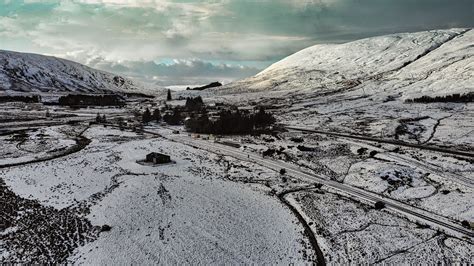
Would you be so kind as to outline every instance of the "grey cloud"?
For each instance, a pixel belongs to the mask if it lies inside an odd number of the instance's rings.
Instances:
[[[178,80],[180,75],[188,75],[182,79],[213,79],[219,77],[234,79],[254,74],[257,70],[250,67],[244,68],[219,66],[214,64],[208,65],[205,61],[240,62],[245,65],[247,61],[276,61],[310,45],[328,42],[343,42],[388,33],[458,27],[473,27],[474,0],[257,0],[185,0],[127,0],[76,0],[12,1],[0,0],[0,49],[49,54],[67,58],[94,66],[99,66],[136,76],[142,75],[141,80],[158,75],[160,80]],[[183,63],[169,66],[150,65],[149,62],[158,61],[163,58],[196,58],[200,59],[189,66]]]
[[[251,76],[259,72],[258,68],[239,65],[215,64],[195,59],[193,60],[177,60],[172,64],[158,64],[152,61],[140,62],[133,62],[129,61],[120,63],[114,63],[106,61],[96,60],[93,66],[103,70],[117,73],[121,73],[138,79],[146,83],[152,83],[164,86],[173,85],[203,84],[215,81],[220,81],[226,83],[233,80]]]

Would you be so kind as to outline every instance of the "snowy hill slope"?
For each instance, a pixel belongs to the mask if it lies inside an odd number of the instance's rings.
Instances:
[[[363,86],[372,87],[377,86],[379,91],[396,90],[405,92],[404,97],[411,97],[422,94],[428,90],[431,94],[441,95],[474,90],[474,31],[467,29],[451,29],[430,31],[414,33],[404,33],[370,38],[343,44],[315,45],[290,56],[274,64],[255,76],[226,86],[226,92],[237,92],[271,90],[294,90],[327,93],[331,94],[357,88]]]
[[[125,92],[143,92],[143,86],[136,82],[120,76],[90,68],[81,64],[67,60],[54,57],[40,55],[7,51],[0,50],[0,92],[11,93],[27,92],[52,94],[59,93],[102,93]]]

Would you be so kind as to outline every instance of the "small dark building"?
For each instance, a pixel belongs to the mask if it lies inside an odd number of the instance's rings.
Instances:
[[[151,163],[158,164],[170,163],[171,161],[170,156],[164,154],[153,152],[146,156],[146,161]]]

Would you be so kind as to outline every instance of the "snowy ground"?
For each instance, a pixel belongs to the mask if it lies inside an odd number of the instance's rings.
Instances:
[[[54,160],[1,169],[0,174],[6,186],[1,188],[14,194],[18,206],[36,206],[27,217],[21,212],[14,212],[23,222],[19,224],[14,221],[1,232],[7,237],[0,244],[3,261],[40,262],[48,261],[93,264],[163,263],[167,264],[188,263],[307,263],[316,260],[316,251],[304,229],[308,226],[327,263],[368,262],[453,261],[472,262],[472,245],[469,241],[453,238],[384,211],[336,195],[326,189],[319,190],[306,183],[288,177],[284,178],[275,172],[254,164],[210,153],[161,138],[94,126],[82,133],[91,143],[80,151]],[[418,168],[389,161],[421,154],[390,152],[394,147],[379,147],[321,136],[289,132],[276,137],[272,136],[230,138],[241,141],[248,151],[260,152],[269,148],[284,149],[272,156],[292,162],[332,179],[368,189],[456,219],[472,219],[471,190],[441,176],[428,176]],[[45,232],[52,232],[58,239],[53,246],[43,242],[53,255],[48,258],[38,258],[37,252],[30,246],[25,250],[17,250],[31,237],[19,234],[24,226],[43,213],[55,218],[51,222],[31,227],[38,239],[46,238]],[[443,162],[453,175],[471,173],[472,165],[459,159],[423,154],[426,163],[437,164]],[[175,163],[156,167],[136,163],[152,151],[170,154]],[[78,132],[86,126],[77,125],[46,128],[40,131],[66,141],[68,137],[59,132]],[[67,233],[70,221],[81,224],[79,233]],[[300,151],[298,140],[301,136],[305,140],[304,145],[313,151]],[[417,258],[417,250],[435,250]],[[39,140],[34,133],[27,140],[32,143]],[[100,232],[103,225],[112,226],[110,231]],[[298,220],[293,211],[298,211],[305,221]],[[68,240],[67,248],[56,249]],[[368,154],[373,150],[379,151],[374,157]],[[7,207],[3,212],[12,212]]]
[[[311,227],[318,234],[318,242],[322,247],[327,263],[335,265],[346,264],[433,264],[442,262],[446,264],[459,263],[470,263],[473,259],[474,245],[456,238],[452,238],[428,228],[407,221],[401,218],[376,210],[369,206],[352,201],[325,191],[305,191],[292,195],[292,201],[300,203],[302,211],[307,219],[314,222]]]
[[[324,187],[320,189],[262,167],[225,156],[220,156],[164,139],[93,126],[82,135],[92,141],[82,150],[47,161],[0,169],[2,196],[10,203],[1,207],[5,227],[1,228],[0,251],[2,262],[63,262],[93,264],[264,264],[314,263],[319,249],[329,264],[383,263],[400,264],[470,263],[474,260],[472,239],[458,239],[393,214],[338,195]],[[472,151],[474,140],[474,105],[470,103],[438,103],[424,104],[404,103],[405,99],[427,95],[442,95],[473,92],[472,62],[474,30],[454,29],[410,34],[401,34],[368,39],[341,45],[323,45],[310,48],[278,63],[255,77],[214,90],[172,93],[174,98],[202,95],[206,103],[223,102],[246,106],[265,105],[282,124],[398,140],[423,145],[435,145],[461,151]],[[290,162],[320,176],[389,197],[446,217],[459,224],[461,220],[474,221],[474,170],[472,158],[364,141],[291,131],[273,136],[234,136],[228,138],[241,142],[245,150],[257,153],[273,149],[272,158]],[[3,149],[0,160],[23,162],[46,155],[49,151],[71,146],[84,126],[55,126],[27,132],[27,136],[8,134],[0,137]],[[1,106],[0,116],[3,128],[26,126],[36,120],[44,121],[44,108],[36,105],[9,104]],[[146,106],[138,104],[125,110],[57,110],[57,115],[75,115],[90,118],[98,111],[110,117],[124,113],[129,116],[135,111]],[[153,167],[135,163],[153,150],[171,155],[176,164]],[[105,224],[112,226],[110,231],[100,229]],[[177,99],[170,104],[184,104]]]
[[[44,128],[36,130],[29,130],[21,131],[12,135],[0,136],[0,144],[3,148],[0,152],[0,167],[5,165],[26,162],[47,157],[65,150],[75,145],[74,136],[72,132],[68,132],[69,127],[53,127],[49,128]]]
[[[83,135],[93,140],[91,144],[83,150],[72,155],[46,162],[0,170],[1,175],[7,184],[18,196],[32,200],[38,199],[40,204],[62,210],[73,210],[91,221],[93,226],[110,225],[113,230],[100,234],[96,240],[78,249],[68,258],[69,262],[93,264],[154,263],[252,263],[259,262],[288,264],[308,262],[315,259],[313,252],[302,232],[302,228],[298,221],[287,208],[274,197],[268,195],[269,189],[262,184],[248,185],[228,181],[228,179],[241,177],[259,179],[275,178],[275,173],[252,165],[240,166],[239,162],[233,162],[234,167],[224,163],[226,159],[179,144],[160,139],[151,139],[115,130],[93,127]],[[151,151],[161,151],[171,155],[177,163],[158,167],[145,166],[135,163]],[[8,246],[1,249],[4,261],[17,261],[19,252],[8,250]]]
[[[276,136],[244,137],[231,137],[235,141],[241,142],[246,150],[261,153],[270,150],[276,151],[268,157],[291,162],[313,172],[331,179],[393,198],[458,221],[469,220],[474,220],[474,208],[472,202],[474,194],[473,174],[474,170],[472,160],[426,151],[421,151],[405,148],[398,148],[393,145],[383,145],[331,137],[321,135],[296,132],[287,132]],[[307,148],[301,151],[299,147]]]

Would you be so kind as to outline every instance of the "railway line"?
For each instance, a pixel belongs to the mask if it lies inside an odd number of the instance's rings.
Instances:
[[[338,194],[348,196],[354,199],[372,204],[376,202],[384,202],[385,208],[410,219],[442,230],[448,234],[469,239],[474,238],[474,231],[464,227],[459,223],[442,216],[414,207],[402,202],[392,199],[358,188],[331,180],[317,174],[307,172],[294,165],[281,161],[264,158],[253,153],[245,152],[241,150],[205,140],[193,139],[187,136],[179,135],[171,135],[163,136],[163,134],[150,130],[145,130],[144,133],[152,134],[162,136],[168,139],[211,152],[229,156],[245,161],[253,162],[268,168],[279,171],[280,169],[285,168],[288,174],[301,180],[320,183],[333,190]]]

